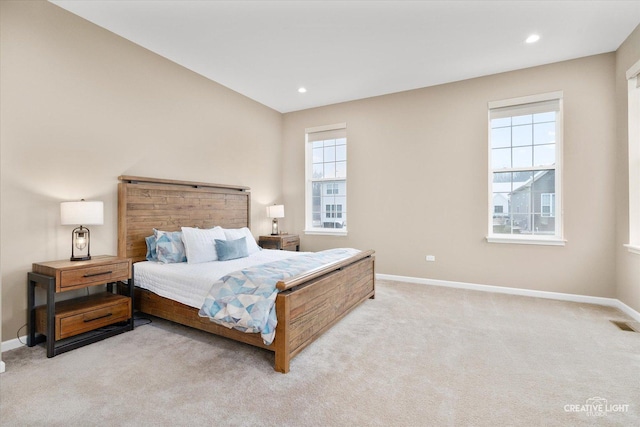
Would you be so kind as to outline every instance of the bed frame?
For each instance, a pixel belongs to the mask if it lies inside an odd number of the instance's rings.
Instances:
[[[277,283],[277,287],[280,291],[276,299],[277,326],[275,338],[271,345],[264,345],[260,334],[246,333],[224,327],[198,316],[198,310],[140,288],[135,289],[135,308],[142,312],[275,352],[275,370],[284,373],[289,372],[291,359],[354,308],[364,301],[375,296],[374,273],[374,251],[368,250],[347,259],[333,263]],[[151,235],[154,228],[170,231],[180,230],[181,226],[208,228],[218,225],[224,228],[250,227],[250,193],[248,187],[126,176],[120,176],[118,188],[118,256],[130,258],[135,262],[145,260],[146,252],[145,237]]]

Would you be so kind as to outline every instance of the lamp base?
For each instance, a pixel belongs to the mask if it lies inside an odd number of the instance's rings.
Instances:
[[[72,249],[71,254],[70,261],[85,261],[91,259],[90,252],[90,233],[89,229],[84,227],[82,225],[72,230]],[[80,252],[78,256],[75,255],[75,251],[76,247]],[[86,247],[86,254],[83,252]]]
[[[278,221],[277,218],[273,218],[272,223],[272,230],[271,235],[276,236],[274,235],[279,235]]]

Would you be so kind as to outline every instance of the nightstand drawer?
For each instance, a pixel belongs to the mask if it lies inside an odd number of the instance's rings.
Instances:
[[[260,235],[258,245],[265,249],[272,249],[283,250],[298,251],[300,246],[300,239],[298,235],[292,234],[281,234],[279,235],[275,235],[261,236]]]
[[[62,271],[60,275],[60,290],[65,291],[85,287],[94,283],[100,284],[114,282],[121,280],[129,280],[129,262],[125,261],[115,263],[86,268],[81,268]]]
[[[59,340],[86,332],[115,323],[128,320],[131,316],[131,299],[124,296],[105,292],[84,297],[55,303],[55,339]],[[46,306],[38,306],[36,310],[36,331],[46,335]]]
[[[300,245],[300,241],[299,236],[283,236],[282,239],[282,243],[281,245],[283,250],[291,250],[295,251],[296,247]]]

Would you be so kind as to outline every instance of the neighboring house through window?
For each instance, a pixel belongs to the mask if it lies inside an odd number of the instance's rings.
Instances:
[[[346,124],[343,123],[306,129],[306,191],[306,219],[305,234],[346,234],[347,230],[347,149]]]
[[[489,102],[489,179],[490,187],[488,241],[503,243],[551,244],[560,245],[564,244],[562,230],[561,166],[562,148],[562,91],[493,102]]]

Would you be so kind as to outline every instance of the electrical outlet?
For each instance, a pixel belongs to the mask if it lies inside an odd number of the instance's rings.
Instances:
[[[426,257],[426,261],[433,262],[435,262],[436,259],[435,256],[431,255],[427,255]]]

